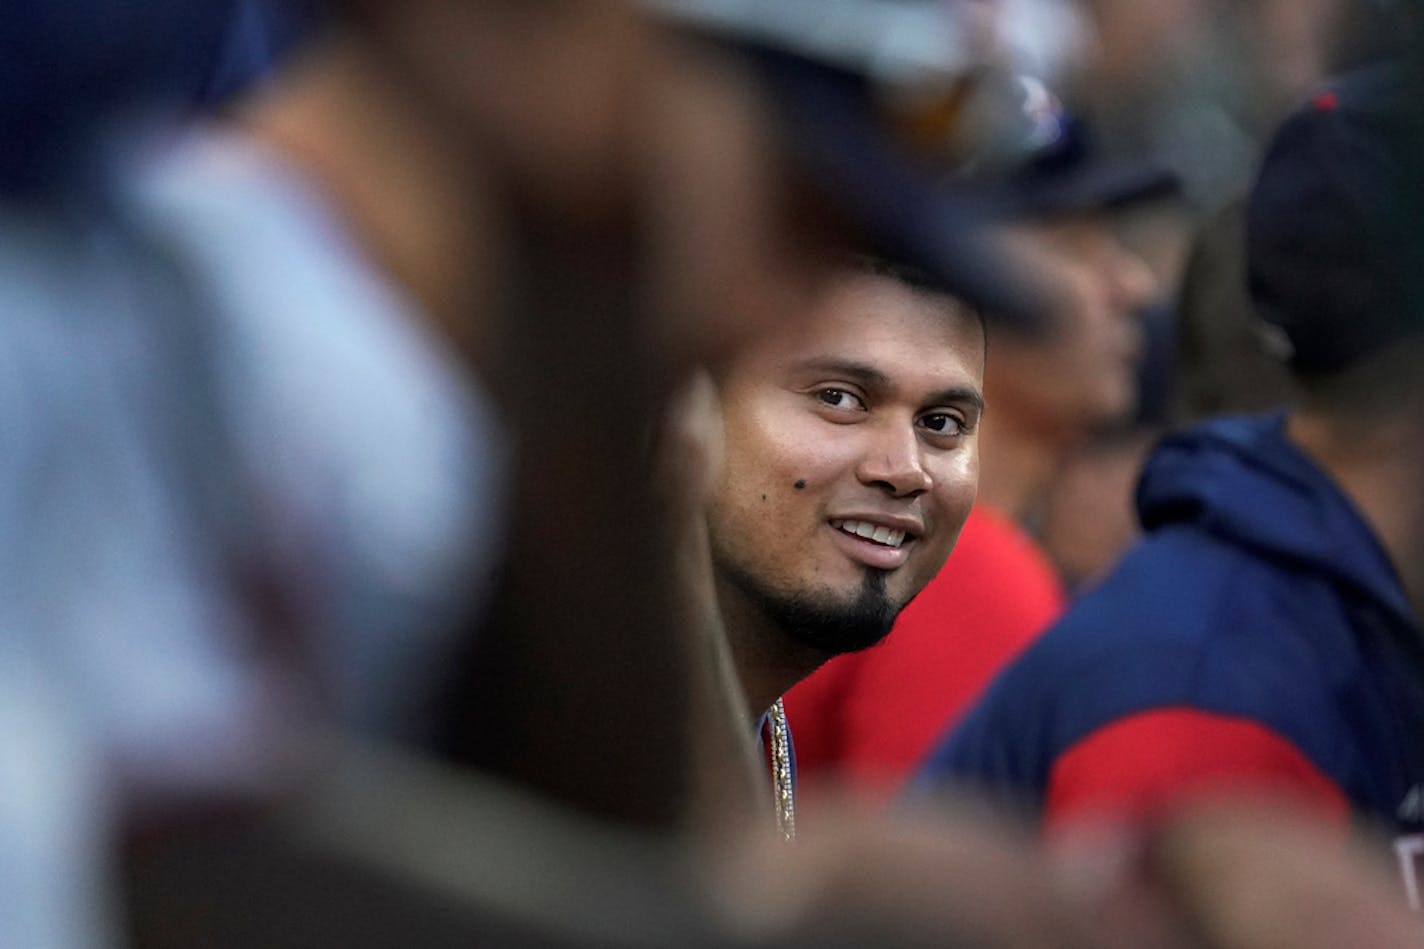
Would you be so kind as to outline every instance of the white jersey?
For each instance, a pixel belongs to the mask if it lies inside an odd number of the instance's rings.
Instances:
[[[375,274],[310,190],[265,155],[233,142],[211,138],[189,143],[127,185],[101,216],[0,206],[0,907],[0,945],[72,948],[103,944],[111,936],[101,887],[113,809],[206,792],[239,792],[281,779],[304,721],[328,723],[332,707],[345,721],[388,730],[406,727],[401,714],[446,656],[499,548],[501,437],[481,393],[442,350],[401,295]]]

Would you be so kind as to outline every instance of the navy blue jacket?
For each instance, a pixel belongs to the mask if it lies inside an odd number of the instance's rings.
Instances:
[[[1424,636],[1387,555],[1349,500],[1284,436],[1282,416],[1222,419],[1167,438],[1151,456],[1138,487],[1137,506],[1146,534],[1102,583],[1082,596],[1062,619],[999,677],[976,708],[934,754],[926,767],[925,781],[966,780],[1043,811],[1059,762],[1123,722],[1168,708],[1214,721],[1233,721],[1290,749],[1339,791],[1350,810],[1401,834],[1424,828]],[[1145,728],[1137,738],[1115,745],[1111,762],[1162,754],[1159,738]],[[1172,766],[1190,769],[1191,748],[1185,748]]]

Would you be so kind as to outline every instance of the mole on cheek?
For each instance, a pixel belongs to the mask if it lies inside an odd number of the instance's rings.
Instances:
[[[806,481],[803,479],[799,479],[795,481],[793,486],[795,490],[803,490],[806,486]]]
[[[767,500],[767,495],[762,493],[761,498],[762,502]]]

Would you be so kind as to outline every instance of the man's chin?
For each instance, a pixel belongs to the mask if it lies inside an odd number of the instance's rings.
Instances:
[[[887,590],[888,571],[863,569],[834,587],[823,584],[812,588],[788,589],[772,583],[756,571],[747,569],[733,559],[720,556],[714,544],[714,564],[719,580],[736,589],[788,642],[830,656],[863,650],[880,642],[887,635],[902,604],[892,600]]]
[[[829,659],[834,657],[863,651],[877,646],[887,638],[894,623],[885,627],[804,626],[787,629],[789,637],[800,646],[805,647]]]
[[[860,651],[878,644],[889,634],[900,606],[891,600],[886,591],[884,572],[870,570],[859,588],[850,593],[821,591],[817,593],[778,598],[778,602],[763,604],[769,615],[791,640],[830,656]]]

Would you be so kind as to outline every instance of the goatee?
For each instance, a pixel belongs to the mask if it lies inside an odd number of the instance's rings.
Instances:
[[[789,594],[772,590],[750,575],[725,563],[718,563],[722,575],[759,607],[765,616],[795,642],[829,655],[838,655],[862,650],[878,644],[889,634],[899,610],[887,594],[886,571],[867,569],[862,583],[855,596],[849,601],[836,601],[828,592],[817,595]]]

